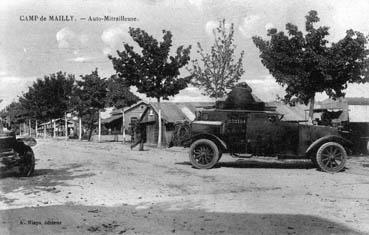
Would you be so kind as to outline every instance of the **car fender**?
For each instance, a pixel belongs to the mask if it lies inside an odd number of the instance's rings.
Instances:
[[[309,155],[313,153],[323,144],[327,142],[336,142],[342,145],[347,150],[345,151],[350,150],[350,149],[353,144],[352,142],[340,136],[334,135],[329,135],[320,138],[316,140],[309,146],[305,152],[306,155]]]
[[[225,142],[218,137],[214,135],[205,133],[200,133],[202,134],[197,134],[191,137],[191,144],[197,140],[202,139],[208,139],[213,141],[222,151],[227,150],[227,146]]]
[[[16,139],[18,143],[22,144],[22,143],[31,147],[35,146],[37,143],[36,139],[32,137],[21,137]]]

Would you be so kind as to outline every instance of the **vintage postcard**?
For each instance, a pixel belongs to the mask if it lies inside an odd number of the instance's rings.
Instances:
[[[18,0],[1,0],[0,5],[0,234],[369,234],[369,0],[259,0]]]

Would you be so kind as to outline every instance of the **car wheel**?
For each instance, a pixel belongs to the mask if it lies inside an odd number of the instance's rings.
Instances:
[[[26,146],[24,151],[21,156],[21,160],[19,168],[19,172],[20,176],[27,177],[31,176],[33,174],[35,166],[35,159],[34,154],[32,150],[29,146]]]
[[[347,155],[346,151],[342,145],[338,143],[334,142],[328,142],[320,146],[316,154],[316,161],[319,168],[323,171],[332,173],[341,171],[345,166]]]
[[[200,139],[192,143],[192,144],[189,151],[189,158],[191,163],[195,168],[202,169],[209,169],[213,167],[218,161],[220,155],[219,154],[219,150],[217,146],[213,141],[206,139]]]

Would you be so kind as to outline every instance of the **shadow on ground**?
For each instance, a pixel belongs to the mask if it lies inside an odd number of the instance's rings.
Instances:
[[[74,185],[70,183],[75,179],[90,177],[96,174],[88,172],[88,169],[78,169],[83,166],[80,164],[69,164],[62,168],[52,169],[35,169],[34,174],[30,177],[17,177],[16,173],[12,172],[4,172],[0,174],[1,184],[1,188],[2,192],[5,196],[0,199],[0,201],[6,202],[5,197],[7,193],[18,192],[22,192],[25,194],[36,194],[42,191],[53,192],[57,193],[59,191],[54,187],[59,186],[67,186]]]
[[[264,160],[246,159],[247,160],[240,159],[242,160],[238,160],[226,162],[220,162],[215,165],[214,168],[228,167],[229,168],[267,168],[288,169],[310,169],[315,168],[311,161],[300,160],[286,161],[274,161],[276,160],[268,161]],[[186,161],[187,162],[178,162],[174,164],[185,165],[191,165],[191,163]]]
[[[68,205],[55,206],[32,208],[25,208],[0,211],[0,215],[3,219],[3,223],[0,229],[0,234],[56,234],[60,233],[75,234],[85,234],[89,233],[103,234],[107,233],[124,234],[204,234],[364,234],[343,224],[335,222],[316,216],[297,214],[265,214],[243,213],[231,213],[209,212],[197,209],[171,210],[161,206],[152,206],[147,209],[137,210],[133,206],[125,205],[117,207],[103,207]],[[55,224],[53,225],[45,225],[46,220]]]

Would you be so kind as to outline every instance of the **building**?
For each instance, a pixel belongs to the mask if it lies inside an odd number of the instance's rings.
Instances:
[[[160,105],[162,120],[162,145],[167,146],[171,139],[177,122],[189,121],[193,121],[196,116],[196,109],[198,108],[212,106],[214,105],[214,103],[206,102],[185,102],[181,103],[167,102],[161,102]],[[146,125],[146,144],[152,145],[156,145],[158,141],[159,126],[158,119],[159,104],[153,102],[148,105],[144,111],[140,119],[141,123]]]
[[[59,119],[54,119],[51,121],[39,124],[37,130],[37,136],[48,137],[53,137],[55,132],[55,137],[58,136],[65,136],[65,130],[66,132],[65,123],[65,118],[57,118]],[[67,123],[68,136],[71,137],[76,136],[78,131],[76,127],[78,125],[74,119],[68,118]]]
[[[274,101],[272,102],[268,102],[266,105],[271,108],[272,108],[277,112],[283,115],[283,120],[286,121],[305,121],[307,120],[306,111],[308,108],[308,106],[301,104],[296,104],[293,106],[291,106],[280,101]]]
[[[140,118],[145,109],[148,105],[145,101],[140,101],[130,106],[123,109],[124,111],[124,123],[126,130],[127,133],[131,134],[130,129],[131,123],[137,122]],[[106,118],[103,118],[101,122],[102,124],[109,133],[105,133],[108,134],[122,134],[122,128],[123,118],[122,109],[116,109],[111,112],[111,116]]]
[[[319,103],[319,107],[321,108],[342,110],[346,115],[349,122],[349,128],[351,132],[351,139],[354,144],[354,152],[368,154],[369,128],[369,98],[357,97],[348,97],[346,98],[340,98],[336,100],[327,99]]]

